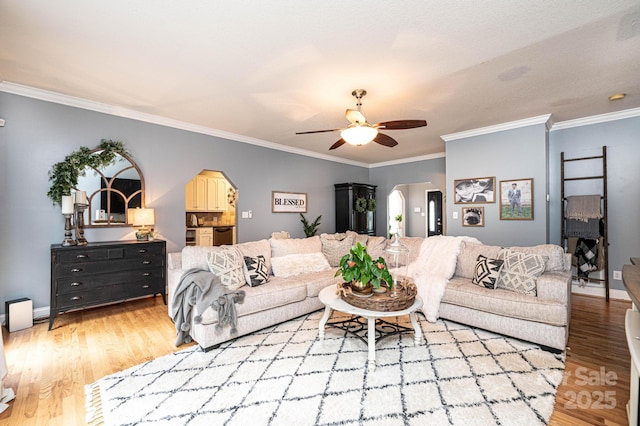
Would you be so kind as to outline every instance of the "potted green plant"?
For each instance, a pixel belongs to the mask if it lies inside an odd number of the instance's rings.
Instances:
[[[320,220],[322,216],[322,215],[318,216],[312,223],[309,223],[306,218],[302,213],[299,213],[301,217],[301,222],[302,222],[305,234],[307,237],[311,237],[315,235],[320,224]]]
[[[358,242],[356,245],[351,247],[350,252],[342,257],[339,264],[339,269],[336,271],[335,276],[341,275],[345,282],[350,283],[353,291],[357,293],[366,294],[371,293],[374,288],[379,289],[384,283],[391,289],[393,285],[393,280],[383,257],[374,260],[367,251],[367,247]]]

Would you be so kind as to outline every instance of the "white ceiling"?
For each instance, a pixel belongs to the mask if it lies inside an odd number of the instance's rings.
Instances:
[[[369,164],[444,152],[441,135],[547,114],[556,122],[640,107],[640,2],[636,0],[517,0],[469,1],[465,0],[323,1],[277,0],[267,1],[167,0],[0,0],[0,81],[24,85],[314,152]],[[295,136],[298,131],[339,128],[348,124],[343,111],[356,105],[351,93],[356,87],[368,90],[362,110],[370,123],[400,119],[427,119],[429,127],[386,132],[400,143],[393,149],[374,144],[358,147],[345,145],[334,152],[327,149],[340,137],[338,132]],[[608,96],[620,92],[629,94],[623,101],[609,102]]]

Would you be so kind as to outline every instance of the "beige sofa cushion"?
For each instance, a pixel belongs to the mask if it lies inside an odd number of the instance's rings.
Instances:
[[[263,256],[268,269],[271,270],[271,246],[268,240],[264,239],[262,240],[255,241],[236,244],[235,246],[242,254],[244,256],[255,258],[259,256]]]
[[[273,277],[264,285],[253,287],[246,286],[242,288],[245,292],[245,297],[243,303],[236,304],[236,308],[238,316],[238,324],[242,321],[242,316],[286,305],[304,300],[307,296],[307,288],[306,283],[296,277],[290,278]],[[207,324],[218,323],[218,313],[211,308],[207,308],[202,316],[202,323]]]
[[[363,246],[367,246],[368,241],[369,237],[368,234],[360,234],[356,232],[351,230],[347,230],[346,233],[349,236],[353,236],[354,240],[354,245],[356,245],[359,241]]]
[[[372,258],[376,259],[384,255],[384,249],[385,251],[387,241],[385,237],[379,236],[369,236],[367,243],[367,251]]]
[[[477,262],[478,256],[482,255],[487,258],[494,259],[498,258],[501,247],[481,244],[476,244],[464,241],[461,244],[460,252],[457,259],[455,276],[472,279],[474,275]]]
[[[322,253],[322,244],[319,236],[313,236],[313,237],[294,239],[270,239],[269,241],[271,248],[271,258],[295,254],[318,253]]]
[[[182,269],[186,271],[191,269],[210,270],[207,261],[208,255],[218,249],[217,247],[209,246],[185,246],[182,250]]]
[[[417,259],[420,252],[421,246],[425,239],[424,237],[400,237],[400,241],[409,251],[409,255],[408,264],[410,264]]]
[[[349,235],[345,233],[328,234],[324,233],[320,235],[322,247],[322,252],[329,263],[331,267],[337,267],[342,257],[349,253],[350,248],[354,245],[354,234]]]
[[[555,301],[533,297],[523,294],[501,289],[489,289],[473,284],[467,279],[454,276],[448,283],[441,302],[470,308],[503,316],[561,326],[566,326],[569,320],[566,305]]]
[[[504,248],[518,253],[538,255],[548,258],[545,264],[545,272],[560,271],[564,271],[564,250],[561,246],[553,244],[544,244],[528,247],[514,247]]]

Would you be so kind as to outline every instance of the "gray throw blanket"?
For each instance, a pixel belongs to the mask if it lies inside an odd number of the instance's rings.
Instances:
[[[592,218],[585,221],[574,219],[566,219],[566,235],[569,237],[576,237],[590,239],[597,239],[601,236],[600,225],[601,220]]]
[[[245,291],[230,292],[223,286],[219,277],[208,271],[197,269],[190,269],[183,274],[177,287],[172,301],[173,319],[177,334],[176,346],[191,342],[190,329],[194,305],[197,313],[193,317],[194,323],[200,323],[202,314],[210,305],[218,314],[218,323],[215,330],[221,330],[224,325],[231,325],[230,334],[236,335],[237,315],[234,303],[244,303]]]

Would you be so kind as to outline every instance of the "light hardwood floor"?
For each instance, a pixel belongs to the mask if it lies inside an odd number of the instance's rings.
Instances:
[[[156,297],[63,315],[57,318],[53,331],[47,331],[48,322],[42,322],[27,330],[9,333],[3,327],[3,336],[9,371],[7,383],[18,394],[9,409],[0,415],[0,425],[85,425],[84,386],[106,375],[184,348],[174,346],[175,329],[160,298]],[[631,306],[630,302],[612,301],[608,304],[602,299],[585,296],[572,295],[572,314],[565,380],[558,390],[555,408],[550,425],[627,425],[625,406],[629,397],[629,378],[630,358],[625,339],[624,328],[624,312]]]

